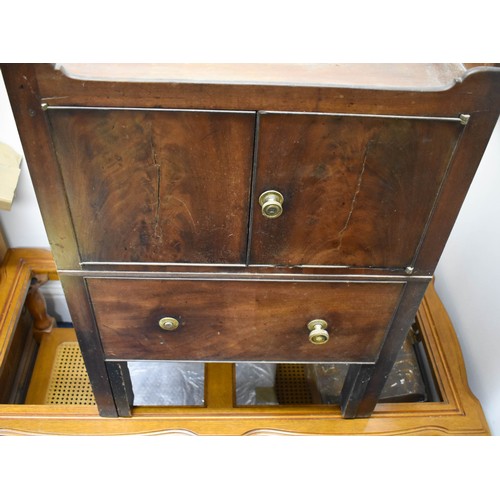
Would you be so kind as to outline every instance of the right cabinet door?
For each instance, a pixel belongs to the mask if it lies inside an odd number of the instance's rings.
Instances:
[[[254,190],[252,232],[249,263],[291,266],[337,266],[403,269],[412,264],[418,251],[420,241],[446,175],[449,164],[464,127],[458,119],[273,113],[261,112],[258,120],[256,170]],[[283,212],[279,217],[268,218],[262,214],[259,196],[270,189],[283,194]]]

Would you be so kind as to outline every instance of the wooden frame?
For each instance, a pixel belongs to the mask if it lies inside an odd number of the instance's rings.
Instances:
[[[435,374],[443,402],[433,403],[379,403],[370,418],[343,419],[339,407],[315,406],[246,407],[234,408],[232,364],[210,364],[206,370],[206,407],[199,408],[134,407],[131,418],[100,418],[96,407],[51,405],[0,405],[0,434],[90,435],[166,434],[233,435],[285,434],[294,435],[489,435],[489,429],[480,404],[468,387],[465,367],[456,336],[448,316],[432,285],[428,289],[416,318],[424,336],[430,362]],[[29,249],[9,250],[0,271],[0,364],[10,342],[33,275],[45,274],[51,279],[58,279],[50,251]]]

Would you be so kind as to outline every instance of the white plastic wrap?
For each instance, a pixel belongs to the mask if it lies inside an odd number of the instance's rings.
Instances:
[[[257,364],[251,363],[238,363],[236,366],[236,402],[237,406],[278,404],[274,389],[276,374],[276,364],[262,363]]]
[[[204,402],[204,375],[205,367],[204,363],[148,361],[149,362],[128,362],[128,366],[134,394],[134,405],[139,406],[202,406]],[[268,364],[238,363],[236,367],[236,402],[237,406],[278,404],[274,391],[276,364]]]
[[[139,406],[202,406],[204,402],[204,371],[205,365],[201,363],[186,362],[182,363],[174,362],[150,362],[128,362],[134,395],[134,405]]]

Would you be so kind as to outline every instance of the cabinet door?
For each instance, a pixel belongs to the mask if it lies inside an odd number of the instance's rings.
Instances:
[[[244,263],[246,254],[249,196],[255,125],[255,113],[119,109],[51,108],[48,113],[55,150],[64,181],[81,256],[82,262]]]
[[[259,115],[257,165],[253,206],[253,226],[250,253],[250,264],[299,265],[319,265],[388,268],[404,268],[411,265],[448,168],[455,147],[464,127],[458,120],[332,115],[263,113]],[[269,190],[279,191],[284,197],[282,215],[276,218],[264,218],[258,201],[260,194]]]

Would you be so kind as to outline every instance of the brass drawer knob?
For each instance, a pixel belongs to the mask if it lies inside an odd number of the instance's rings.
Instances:
[[[309,339],[312,344],[318,345],[325,344],[329,339],[329,335],[326,329],[328,325],[326,321],[320,319],[316,319],[309,322],[307,326],[310,331],[309,335]]]
[[[163,330],[172,331],[177,329],[179,325],[179,324],[178,320],[172,317],[164,317],[159,320],[159,325]]]
[[[262,214],[267,218],[273,219],[278,217],[282,214],[283,210],[282,206],[284,199],[283,195],[277,191],[273,190],[268,190],[261,194],[259,198],[259,203],[262,208]]]

